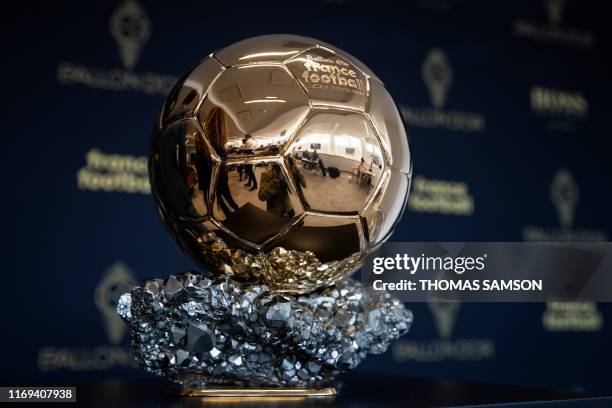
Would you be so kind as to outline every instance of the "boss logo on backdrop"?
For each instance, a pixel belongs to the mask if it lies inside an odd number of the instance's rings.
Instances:
[[[418,362],[425,363],[447,361],[479,361],[495,358],[495,344],[492,338],[459,338],[453,339],[453,334],[461,304],[456,302],[429,300],[428,305],[432,315],[434,325],[438,333],[438,337],[426,340],[399,340],[393,344],[392,353],[393,359],[398,362]]]
[[[405,105],[400,106],[402,115],[406,123],[411,126],[430,128],[440,128],[453,131],[470,132],[484,131],[486,125],[484,116],[478,113],[466,112],[446,109],[448,94],[454,79],[453,70],[446,54],[439,48],[432,48],[426,56],[421,67],[422,79],[428,90],[432,107],[428,108],[422,108]]]
[[[513,22],[513,32],[515,36],[528,39],[533,41],[553,43],[585,48],[592,47],[595,42],[594,36],[591,32],[562,26],[562,22],[567,0],[543,0],[542,2],[548,18],[548,23],[533,22],[523,19],[518,19]]]
[[[587,118],[589,110],[589,102],[581,92],[563,90],[541,86],[533,86],[530,90],[530,107],[533,114],[546,120],[545,123],[547,129],[553,131],[572,132],[576,130],[576,123]]]
[[[94,292],[94,302],[100,313],[102,322],[108,339],[108,344],[99,345],[94,347],[87,346],[79,347],[43,347],[39,350],[38,361],[38,370],[45,372],[58,370],[81,371],[96,371],[122,367],[135,367],[135,360],[131,357],[129,348],[119,345],[125,340],[127,331],[124,323],[115,312],[116,304],[119,296],[128,291],[136,285],[136,281],[130,269],[123,262],[117,262],[105,271]]]
[[[474,214],[474,198],[470,195],[468,185],[464,182],[456,181],[438,180],[428,179],[420,175],[414,177],[412,184],[412,189],[408,203],[410,210],[414,212],[425,213],[435,213],[449,215],[457,215],[468,216]]]
[[[57,68],[57,79],[59,83],[66,85],[80,85],[92,88],[119,91],[137,91],[149,94],[159,94],[166,95],[178,78],[172,76],[148,72],[138,73],[133,71],[138,61],[144,47],[150,38],[152,30],[151,22],[141,5],[133,0],[127,0],[120,5],[110,17],[108,26],[111,37],[115,40],[122,65],[122,68],[107,68],[87,66],[71,62],[60,62]]]
[[[93,191],[113,192],[150,194],[150,185],[148,176],[147,159],[145,155],[139,157],[128,155],[110,154],[104,153],[97,148],[93,148],[87,152],[85,157],[86,161],[86,165],[77,171],[77,184],[79,189]]]
[[[553,119],[557,119],[573,121],[584,119],[588,116],[589,108],[589,104],[587,99],[582,93],[538,86],[533,86],[530,91],[530,106],[533,113]],[[554,127],[559,129],[559,126]]]

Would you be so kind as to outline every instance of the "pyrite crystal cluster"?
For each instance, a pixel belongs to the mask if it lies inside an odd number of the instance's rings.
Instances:
[[[128,324],[135,358],[144,369],[161,374],[187,388],[205,388],[209,386],[278,387],[317,387],[330,384],[336,375],[359,364],[369,354],[383,353],[390,342],[408,330],[413,315],[387,294],[373,293],[347,277],[361,267],[364,257],[389,238],[407,203],[412,167],[408,138],[396,106],[381,81],[364,64],[343,51],[315,39],[289,35],[271,35],[246,39],[209,55],[175,85],[164,104],[154,125],[149,162],[150,185],[160,214],[180,248],[209,271],[211,278],[192,273],[145,282],[120,298],[117,311]]]
[[[339,281],[335,285],[304,295],[295,296],[275,293],[266,285],[240,283],[224,278],[213,280],[196,273],[187,273],[170,277],[164,281],[157,279],[146,281],[121,297],[116,310],[129,326],[134,356],[143,369],[165,376],[186,388],[201,388],[226,385],[252,387],[272,386],[295,387],[319,387],[331,384],[335,376],[358,365],[367,355],[383,353],[392,341],[407,331],[412,321],[412,314],[396,299],[385,293],[367,291],[360,283],[350,279]]]

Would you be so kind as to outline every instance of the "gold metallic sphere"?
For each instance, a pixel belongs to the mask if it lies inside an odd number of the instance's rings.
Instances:
[[[149,161],[151,185],[160,213],[181,248],[215,275],[224,274],[240,280],[264,282],[277,291],[303,293],[331,284],[359,268],[365,255],[388,238],[404,209],[410,185],[411,161],[407,135],[396,106],[380,80],[360,61],[333,46],[311,38],[288,35],[268,35],[244,40],[211,54],[180,80],[168,97],[155,124]]]

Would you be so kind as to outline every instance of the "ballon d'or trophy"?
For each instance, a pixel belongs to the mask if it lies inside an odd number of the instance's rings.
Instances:
[[[411,159],[407,136],[397,108],[380,79],[361,62],[333,46],[311,38],[289,35],[268,35],[244,40],[207,56],[179,80],[167,98],[154,125],[149,162],[150,182],[159,212],[180,248],[208,270],[208,274],[189,272],[145,281],[120,297],[116,311],[128,324],[134,357],[143,369],[164,376],[180,386],[182,396],[334,396],[338,374],[354,368],[369,354],[382,354],[391,342],[409,330],[413,314],[389,294],[364,287],[361,283],[348,277],[361,267],[364,257],[388,239],[406,204],[411,176]]]

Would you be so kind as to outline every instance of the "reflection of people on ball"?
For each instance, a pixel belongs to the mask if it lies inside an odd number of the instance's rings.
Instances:
[[[249,192],[250,191],[257,189],[257,180],[254,172],[254,168],[253,164],[245,164],[244,169],[247,179],[247,183],[245,183],[245,186],[250,186]],[[254,149],[255,145],[250,134],[246,134],[243,140],[243,153],[249,155],[253,154]]]
[[[358,171],[361,173],[365,172],[367,170],[367,166],[364,158],[363,157],[360,159],[360,163],[358,167]]]
[[[289,165],[289,169],[290,173],[295,181],[298,189],[300,191],[307,186],[305,178],[295,164],[295,160],[291,157],[287,157],[287,161]]]
[[[266,210],[271,213],[282,217],[283,216],[292,217],[296,214],[291,205],[289,198],[289,190],[286,182],[283,178],[280,164],[274,163],[269,170],[264,171],[261,175],[261,185],[258,192],[258,198],[261,200],[266,202]]]
[[[362,157],[360,161],[360,163],[357,168],[357,179],[358,183],[364,183],[368,180],[369,174],[368,172],[369,170],[364,158]]]
[[[222,158],[226,158],[226,152],[225,148],[227,140],[227,136],[224,112],[219,108],[214,107],[210,112],[206,121],[207,125],[205,129],[209,140],[212,146]],[[216,187],[217,197],[217,201],[220,208],[226,216],[230,213],[230,206],[234,211],[238,211],[239,207],[233,198],[229,186],[226,166],[220,166]]]

